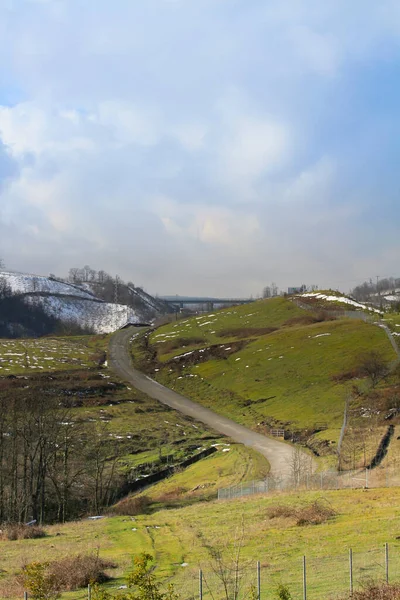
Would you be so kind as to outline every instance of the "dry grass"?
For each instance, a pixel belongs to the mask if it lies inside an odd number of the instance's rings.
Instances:
[[[48,568],[51,578],[57,582],[57,586],[60,591],[68,591],[75,590],[86,587],[90,584],[97,583],[103,583],[111,578],[106,572],[106,569],[112,569],[118,567],[115,563],[101,559],[97,554],[90,554],[88,555],[78,555],[71,557],[67,557],[50,563]]]
[[[360,591],[353,592],[352,596],[348,595],[342,598],[342,600],[348,599],[355,600],[400,600],[400,585],[398,584],[389,585],[370,582]]]
[[[293,317],[287,320],[284,324],[286,326],[294,326],[311,325],[317,323],[336,320],[336,317],[330,315],[323,311],[321,311],[311,315],[302,315]]]
[[[35,539],[42,538],[46,536],[46,531],[42,528],[38,526],[30,526],[23,524],[6,524],[1,527],[0,533],[0,539],[5,540],[11,541],[27,539]]]
[[[163,504],[177,501],[182,499],[182,496],[188,491],[186,487],[180,486],[171,489],[165,492],[154,498],[154,502],[158,502]]]
[[[142,514],[147,514],[152,501],[148,496],[145,495],[141,496],[131,496],[124,499],[113,507],[110,512],[116,515],[132,516],[136,516]]]
[[[322,524],[337,515],[336,511],[327,503],[320,500],[316,500],[313,502],[301,507],[282,505],[276,505],[270,506],[267,510],[267,515],[270,519],[277,518],[293,518],[297,526],[313,525]]]

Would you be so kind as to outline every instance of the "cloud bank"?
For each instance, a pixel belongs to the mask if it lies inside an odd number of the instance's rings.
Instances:
[[[148,0],[144,3],[98,0],[95,5],[77,0],[10,0],[0,7],[0,255],[11,269],[65,275],[69,267],[88,264],[134,281],[152,292],[236,296],[256,294],[272,280],[282,287],[309,283],[346,289],[372,275],[398,275],[399,205],[396,198],[399,114],[398,62],[400,51],[400,10],[397,2],[327,0],[322,3],[311,0],[218,2],[214,0]]]

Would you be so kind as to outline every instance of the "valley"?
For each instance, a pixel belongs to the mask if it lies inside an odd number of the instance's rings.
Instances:
[[[99,553],[111,578],[102,589],[118,595],[133,556],[147,551],[155,557],[159,582],[172,581],[183,598],[196,592],[200,567],[211,590],[219,590],[209,549],[218,548],[228,558],[240,537],[243,557],[240,566],[243,599],[249,591],[256,564],[260,560],[263,594],[275,594],[280,584],[288,586],[294,599],[301,596],[301,557],[306,553],[311,569],[308,597],[312,599],[346,590],[346,554],[350,546],[373,578],[382,577],[376,562],[384,542],[390,544],[393,570],[400,561],[397,534],[392,525],[398,492],[395,474],[400,455],[400,443],[397,438],[399,373],[393,338],[378,324],[383,323],[396,335],[398,322],[396,314],[373,315],[361,307],[358,319],[340,313],[340,298],[329,311],[325,300],[300,298],[298,302],[280,297],[176,320],[155,329],[130,327],[114,334],[45,337],[34,339],[0,340],[0,398],[3,414],[0,450],[10,469],[3,468],[0,488],[2,518],[28,521],[34,515],[46,533],[41,539],[0,539],[3,560],[0,595],[15,600],[21,596],[21,551],[25,562],[63,560],[67,554],[90,556]],[[276,476],[295,477],[295,460],[307,466],[307,474],[336,468],[360,470],[353,477],[378,489],[290,490],[227,500],[217,500],[217,491]],[[390,423],[394,433],[367,481],[364,470],[374,458]],[[38,458],[26,463],[30,450],[48,443],[44,462]],[[21,433],[39,422],[49,429],[45,436]],[[85,599],[85,590],[62,590],[62,599]],[[18,454],[13,454],[13,436],[25,441]],[[343,436],[339,443],[345,405],[348,414]],[[29,496],[28,480],[34,481],[38,494]],[[355,580],[360,585],[364,571],[356,565]],[[285,439],[271,437],[271,430],[283,431]],[[303,511],[311,520],[300,526],[298,522]],[[13,498],[26,498],[19,506]]]

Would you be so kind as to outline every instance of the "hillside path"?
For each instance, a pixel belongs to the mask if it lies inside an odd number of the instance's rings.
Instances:
[[[137,370],[133,366],[129,350],[132,337],[139,332],[137,328],[131,327],[113,334],[109,346],[109,366],[123,379],[130,382],[135,388],[166,405],[209,426],[216,431],[259,452],[269,461],[271,468],[271,473],[276,476],[290,476],[293,446],[284,443],[257,433],[243,426],[200,405],[162,385]]]

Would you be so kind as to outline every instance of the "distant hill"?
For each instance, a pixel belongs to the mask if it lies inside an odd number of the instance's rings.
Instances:
[[[72,283],[56,278],[4,271],[0,275],[2,289],[6,291],[7,301],[0,308],[0,322],[4,322],[1,335],[19,336],[17,334],[36,335],[54,331],[56,323],[98,333],[108,333],[114,331],[129,322],[134,323],[147,322],[156,316],[165,312],[163,303],[145,292],[140,288],[129,287],[124,284],[119,285],[118,303],[113,302],[114,294],[114,284],[108,281],[103,283],[96,282]],[[45,331],[39,326],[32,327],[23,320],[23,312],[36,313],[35,322],[47,319]],[[17,309],[11,310],[12,301]],[[7,314],[4,312],[7,304]]]
[[[301,441],[320,454],[333,455],[340,436],[346,399],[351,398],[352,426],[362,430],[368,422],[365,411],[376,417],[375,429],[382,436],[393,407],[388,398],[395,397],[395,391],[384,382],[372,390],[363,361],[373,352],[388,369],[398,361],[393,346],[381,324],[379,310],[336,292],[328,290],[289,297],[278,297],[174,321],[134,340],[134,353],[137,366],[161,383],[219,413],[262,433],[275,429],[285,430],[287,437]],[[389,322],[387,313],[384,322],[392,328],[394,337],[400,335],[400,321]]]

